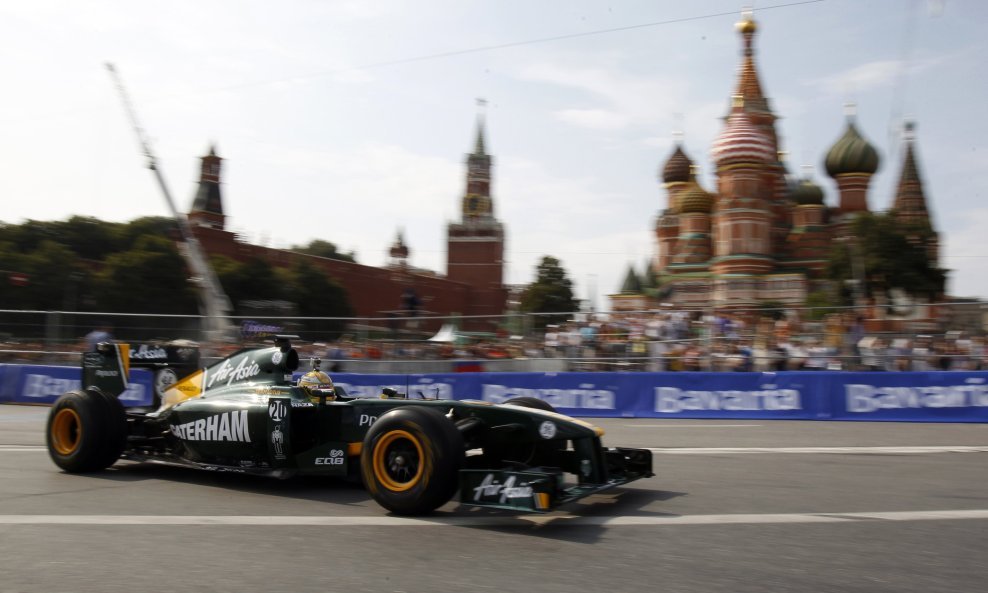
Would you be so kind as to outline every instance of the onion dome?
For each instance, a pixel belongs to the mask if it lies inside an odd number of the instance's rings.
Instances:
[[[823,205],[824,201],[824,197],[822,189],[812,181],[807,178],[798,183],[793,189],[791,194],[791,199],[798,205]]]
[[[857,130],[853,120],[849,119],[847,129],[843,136],[835,143],[827,154],[825,161],[826,172],[832,177],[850,173],[860,173],[873,174],[877,171],[880,160],[877,150],[862,137]]]
[[[768,164],[776,161],[776,152],[771,139],[764,131],[752,123],[747,113],[736,107],[732,114],[728,117],[726,126],[713,145],[711,152],[711,158],[717,166],[721,167],[733,164],[747,163]]]
[[[714,200],[714,196],[702,188],[698,183],[694,182],[679,195],[679,212],[682,214],[697,213],[708,214],[712,211]]]
[[[665,164],[662,171],[661,178],[665,183],[688,182],[691,177],[691,170],[692,162],[682,149],[682,146],[677,144],[676,148]]]

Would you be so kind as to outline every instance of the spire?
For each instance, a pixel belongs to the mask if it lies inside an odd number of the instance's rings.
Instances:
[[[624,280],[620,292],[623,294],[641,294],[642,290],[642,284],[641,280],[635,272],[632,266],[629,265],[628,271]]]
[[[927,228],[931,228],[924,190],[921,178],[919,174],[914,148],[915,134],[915,122],[906,122],[904,136],[906,144],[905,157],[893,205],[896,217],[901,222]]]
[[[754,37],[757,30],[757,26],[752,16],[750,8],[742,12],[742,20],[735,25],[742,36],[743,44],[741,65],[739,69],[738,83],[735,95],[743,97],[743,106],[747,110],[769,111],[758,76],[754,60]]]
[[[490,188],[491,177],[492,157],[486,153],[484,134],[484,117],[482,109],[488,103],[483,99],[478,97],[477,133],[474,152],[467,155],[467,168],[466,191],[462,199],[462,218],[464,222],[483,220],[489,221],[493,219],[493,206]]]
[[[486,99],[481,98],[477,98],[478,113],[477,116],[477,126],[476,139],[474,153],[479,156],[486,156],[485,147],[484,129],[485,117],[484,113],[487,103]]]

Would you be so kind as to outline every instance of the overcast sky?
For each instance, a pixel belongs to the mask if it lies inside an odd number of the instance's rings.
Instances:
[[[530,283],[541,255],[557,256],[576,284],[577,294],[606,309],[606,294],[618,291],[629,263],[640,269],[655,252],[653,221],[668,199],[655,175],[673,148],[673,130],[683,130],[686,151],[700,164],[705,187],[713,189],[709,152],[735,88],[741,43],[734,27],[743,5],[734,1],[465,0],[89,1],[2,0],[0,7],[2,101],[0,105],[0,221],[63,220],[74,214],[119,221],[169,212],[144,162],[104,63],[117,64],[181,210],[188,211],[195,190],[200,158],[214,141],[224,161],[224,203],[228,227],[254,242],[283,247],[323,238],[356,253],[359,263],[382,265],[398,229],[403,228],[413,265],[445,273],[445,223],[458,217],[465,180],[464,154],[472,150],[478,97],[487,98],[487,146],[495,161],[492,184],[496,214],[507,226],[507,282]],[[794,172],[809,164],[830,205],[836,205],[836,188],[820,163],[845,128],[844,103],[857,103],[859,128],[883,159],[868,199],[873,211],[890,205],[902,160],[897,132],[904,116],[916,120],[919,164],[934,225],[940,232],[951,295],[988,297],[988,206],[986,202],[988,73],[988,3],[977,0],[825,0],[814,2],[755,2],[757,60],[762,86],[780,120],[776,126]]]

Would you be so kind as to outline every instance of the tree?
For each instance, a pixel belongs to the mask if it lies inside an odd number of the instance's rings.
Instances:
[[[863,296],[870,297],[898,287],[910,295],[934,299],[943,294],[947,270],[933,266],[925,247],[925,238],[904,227],[890,214],[861,213],[854,221],[851,231],[851,239],[835,243],[832,249],[827,273],[829,278],[841,283],[840,297],[843,304],[851,304],[855,293],[846,285],[864,279]],[[861,274],[864,278],[857,278],[855,272]]]
[[[355,255],[352,251],[347,254],[339,252],[335,244],[327,241],[317,239],[312,241],[306,246],[293,246],[291,250],[310,255],[355,263]]]
[[[309,262],[299,258],[290,269],[289,299],[295,302],[301,317],[350,317],[353,313],[347,294],[343,287]],[[317,340],[334,339],[342,332],[345,323],[341,320],[303,320],[306,331],[311,333],[308,339]]]
[[[290,293],[285,280],[272,265],[265,260],[254,257],[243,262],[239,262],[223,256],[215,256],[210,260],[223,289],[238,315],[248,314],[244,309],[243,304],[248,301],[262,301],[291,300]]]
[[[536,280],[525,288],[521,297],[520,310],[531,313],[570,313],[577,310],[578,305],[573,295],[571,280],[567,276],[558,259],[550,256],[544,256],[536,269],[537,273]],[[565,321],[569,315],[536,315],[533,325],[538,329],[543,329],[549,323]]]
[[[195,293],[188,281],[189,277],[185,262],[173,242],[163,237],[146,236],[137,240],[132,249],[115,253],[108,256],[102,269],[97,273],[95,290],[98,307],[106,311],[140,313],[198,314]]]

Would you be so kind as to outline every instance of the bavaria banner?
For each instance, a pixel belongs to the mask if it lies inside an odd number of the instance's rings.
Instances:
[[[976,372],[953,371],[949,372],[905,372],[839,373],[840,381],[831,392],[831,417],[838,420],[888,421],[984,422],[988,422],[988,372]]]
[[[902,421],[947,422],[988,422],[988,372],[902,372],[854,373],[823,371],[764,373],[471,373],[467,374],[385,375],[336,374],[333,379],[351,395],[377,398],[385,386],[411,398],[472,399],[500,403],[519,395],[543,399],[562,413],[574,416],[672,418]]]
[[[771,373],[675,373],[471,373],[374,375],[370,374],[336,373],[332,379],[354,397],[379,397],[384,388],[390,388],[413,399],[469,399],[500,403],[515,397],[533,397],[544,400],[566,415],[591,417],[830,420],[940,422],[988,422],[988,371],[914,372],[858,372],[800,371]],[[0,402],[53,403],[61,393],[80,388],[80,370],[75,367],[0,365]],[[120,398],[126,406],[150,405],[153,375],[149,370],[131,368],[130,387]]]
[[[75,367],[24,365],[0,365],[0,401],[20,403],[51,404],[63,393],[81,388],[81,368]],[[152,384],[153,373],[143,369],[131,369],[128,389],[118,398],[126,406],[145,406],[151,404]]]

